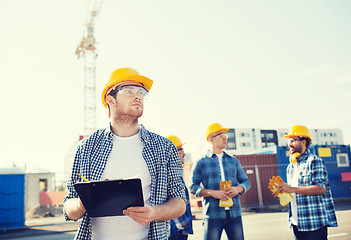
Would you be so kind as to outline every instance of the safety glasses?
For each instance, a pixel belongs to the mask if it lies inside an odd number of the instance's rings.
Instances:
[[[218,136],[225,137],[223,138],[228,138],[228,135],[227,134],[223,132],[224,133],[220,133],[213,136],[212,138],[214,138]]]
[[[124,85],[115,89],[111,90],[109,94],[107,95],[111,95],[113,96],[117,93],[127,97],[132,97],[138,94],[145,100],[147,97],[148,91],[144,88],[138,85],[135,85],[132,84],[128,85]]]
[[[301,141],[301,139],[289,139],[289,141],[287,142],[291,143],[298,142],[296,141]]]

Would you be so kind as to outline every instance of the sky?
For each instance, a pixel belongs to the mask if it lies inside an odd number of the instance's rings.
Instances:
[[[155,82],[145,104],[144,114],[138,121],[149,130],[162,135],[177,135],[185,143],[185,151],[195,156],[203,150],[200,142],[205,140],[205,132],[208,125],[216,121],[229,128],[252,128],[271,129],[288,128],[293,125],[300,124],[317,129],[342,129],[345,144],[351,144],[351,115],[350,111],[351,95],[351,0],[328,1],[324,0],[295,1],[265,0],[240,1],[232,0],[183,0],[173,1],[151,0],[104,0],[95,25],[95,36],[98,56],[96,60],[96,102],[97,128],[105,127],[109,120],[100,98],[103,87],[112,71],[120,67],[132,67]],[[78,59],[74,52],[81,39],[91,1],[79,0],[0,0],[0,42],[1,46],[0,63],[0,104],[1,110],[0,167],[17,166],[29,169],[42,168],[62,174],[65,157],[84,130],[83,59]]]

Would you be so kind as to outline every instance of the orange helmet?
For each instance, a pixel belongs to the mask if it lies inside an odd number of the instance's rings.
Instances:
[[[310,141],[311,144],[312,142],[311,135],[308,128],[304,126],[300,125],[293,125],[289,130],[288,134],[283,137],[287,138],[300,137],[308,138]]]
[[[108,94],[118,83],[129,80],[138,82],[142,84],[144,88],[148,91],[151,89],[153,82],[152,80],[146,77],[139,74],[135,69],[128,67],[124,68],[120,68],[113,71],[110,76],[102,92],[102,102],[105,107],[107,107],[106,97]]]
[[[209,136],[214,133],[222,130],[225,132],[227,132],[230,130],[227,128],[222,128],[224,127],[220,124],[218,123],[214,123],[208,126],[210,127],[207,128],[206,135],[207,141],[209,140]]]
[[[169,135],[167,138],[172,141],[173,144],[177,147],[184,145],[186,143],[182,143],[179,137],[178,137],[174,135]]]

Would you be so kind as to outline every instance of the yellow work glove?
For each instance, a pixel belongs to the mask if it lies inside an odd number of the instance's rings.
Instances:
[[[285,193],[279,193],[277,192],[278,188],[278,184],[279,185],[284,182],[283,181],[280,176],[274,176],[270,179],[268,188],[278,197],[281,205],[284,206],[288,204],[288,203],[292,201],[293,195],[292,195],[289,193],[283,192]]]
[[[220,200],[219,205],[221,207],[231,207],[233,205],[233,201],[232,198],[227,199],[229,200],[224,201]],[[230,180],[228,181],[220,181],[220,190],[223,190],[227,188],[231,187],[232,183],[232,181]]]

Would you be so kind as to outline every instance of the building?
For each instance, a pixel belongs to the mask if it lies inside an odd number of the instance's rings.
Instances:
[[[288,129],[270,129],[248,128],[231,128],[228,132],[228,142],[226,151],[230,154],[239,155],[245,154],[266,153],[276,153],[276,146],[287,146],[289,140],[283,137],[288,134]],[[314,145],[344,145],[342,131],[339,129],[310,129],[311,134]]]
[[[342,131],[339,129],[310,129],[313,145],[342,145],[344,144]],[[288,142],[288,139],[287,139],[282,136],[287,135],[288,131],[288,129],[279,129],[277,130],[278,136],[278,146],[287,146]]]
[[[30,171],[26,172],[25,177],[25,210],[27,211],[32,209],[36,207],[40,204],[40,192],[48,192],[55,191],[55,173],[45,170],[37,168]]]

